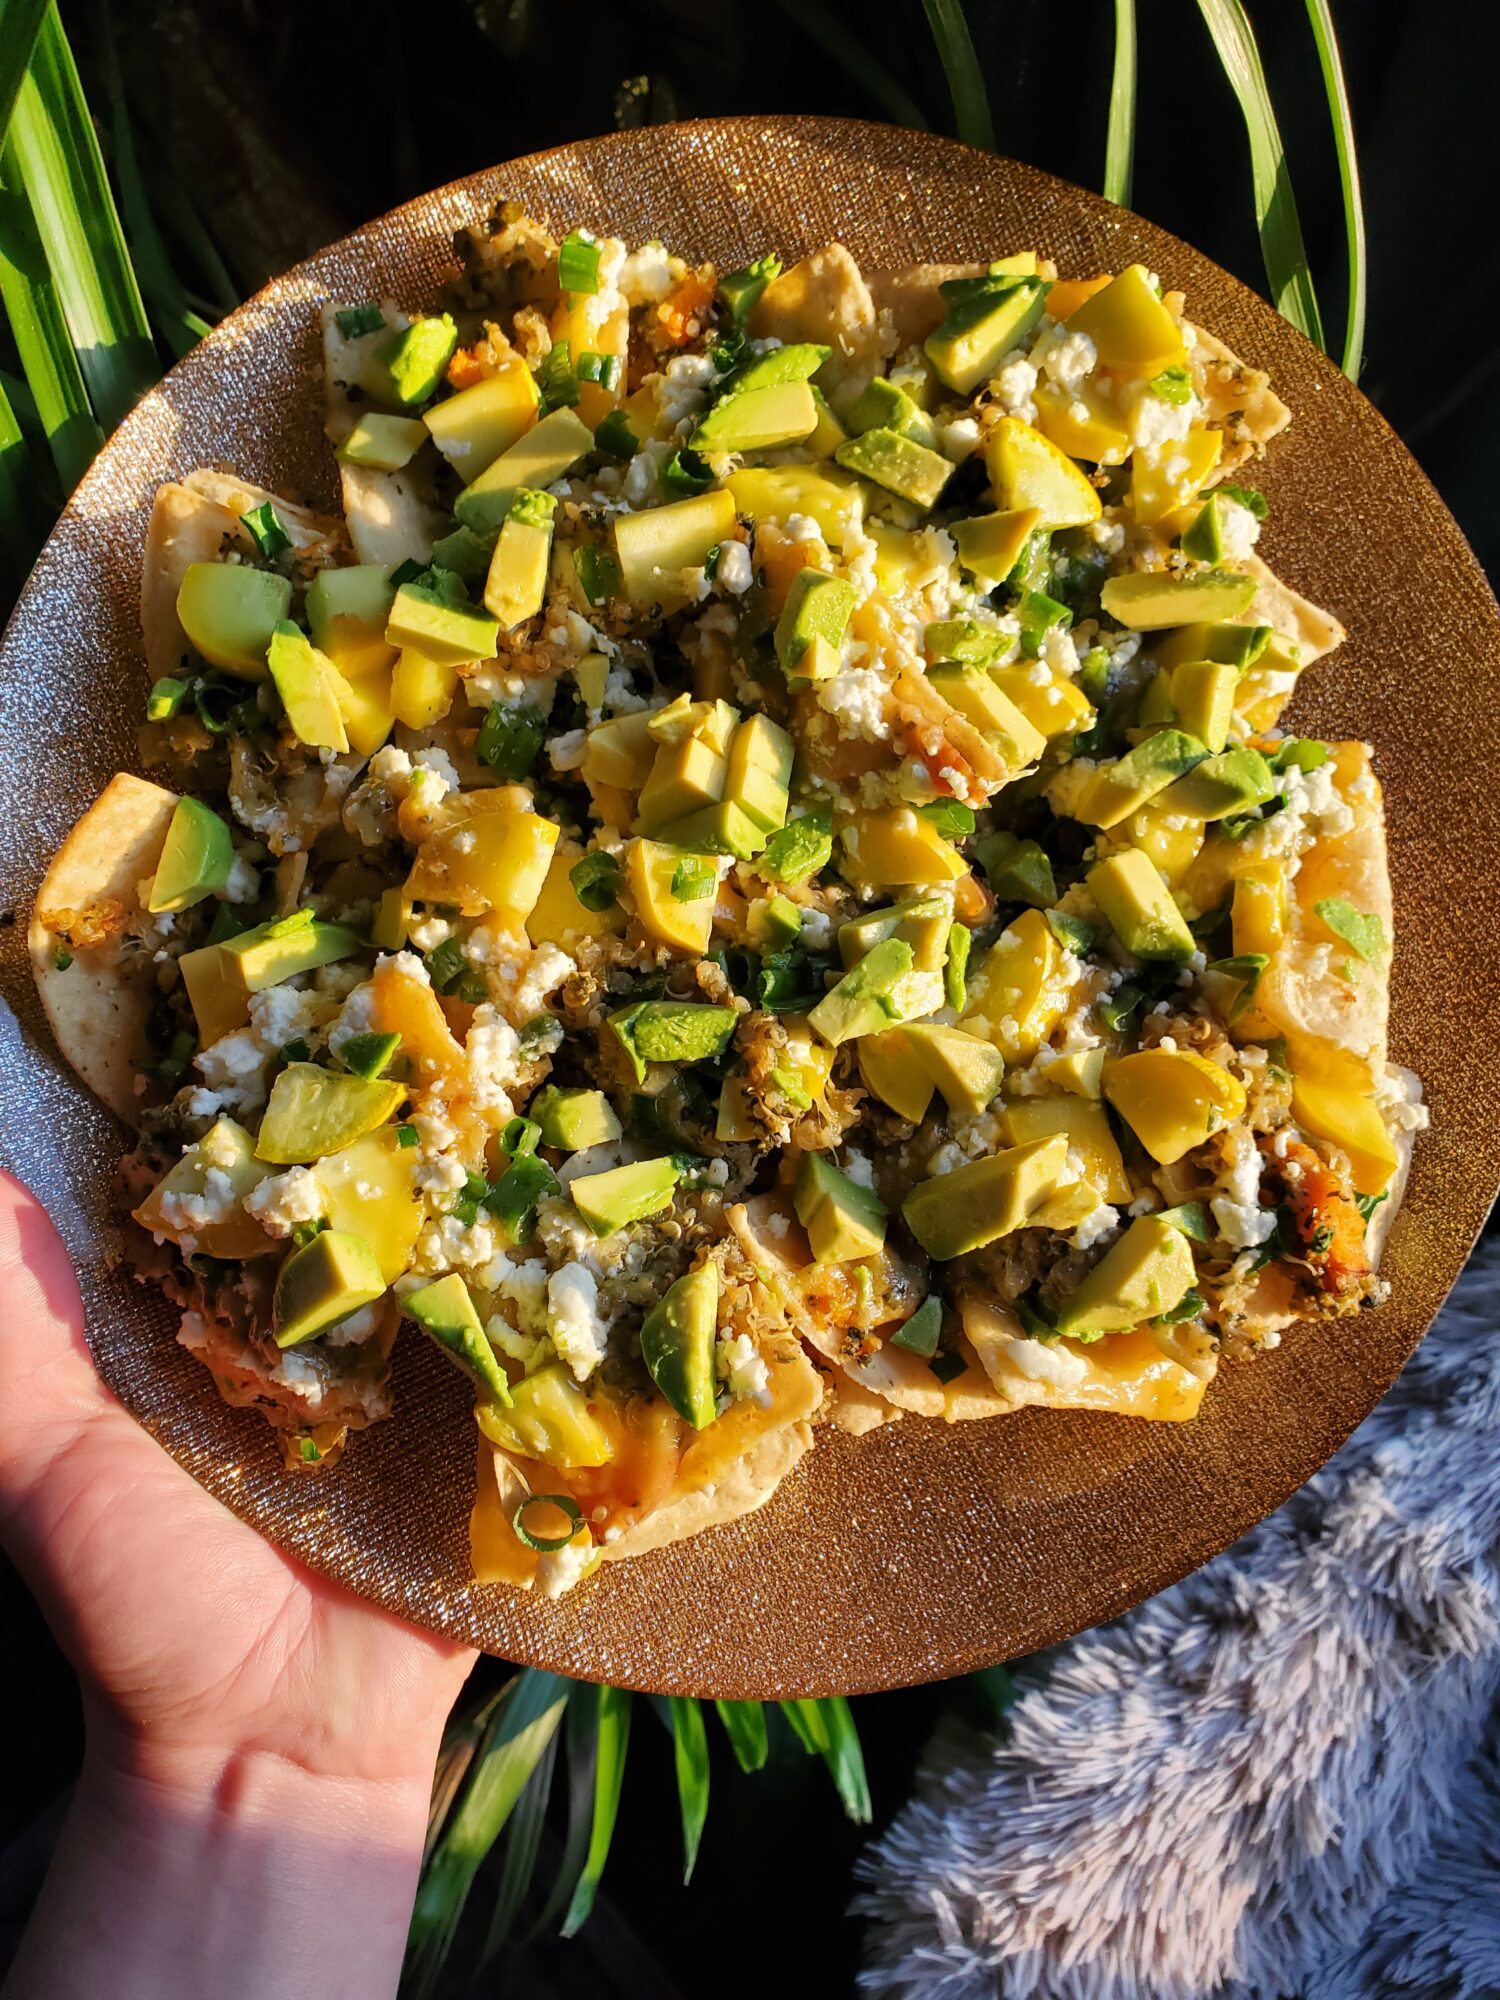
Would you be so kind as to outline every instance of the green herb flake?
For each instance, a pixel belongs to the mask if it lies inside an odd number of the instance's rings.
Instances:
[[[416,1147],[420,1141],[417,1129],[414,1125],[405,1123],[396,1126],[395,1130],[398,1146],[404,1149]]]
[[[66,948],[59,948],[54,954],[53,961],[54,967],[58,972],[65,971],[73,962],[73,955]]]
[[[1384,958],[1389,948],[1383,923],[1378,915],[1361,913],[1344,898],[1328,898],[1315,903],[1316,914],[1327,927],[1367,963],[1376,964]]]
[[[261,555],[269,561],[290,547],[291,539],[272,502],[268,501],[241,516],[241,524],[252,537]]]
[[[1151,379],[1149,385],[1151,393],[1160,399],[1174,406],[1184,406],[1192,399],[1194,391],[1190,373],[1185,365],[1178,363],[1168,366]]]
[[[1232,483],[1222,483],[1213,489],[1223,497],[1233,501],[1245,508],[1259,521],[1266,521],[1270,509],[1265,497],[1259,490]]]
[[[584,908],[596,914],[613,907],[618,901],[621,878],[620,863],[611,855],[601,851],[585,855],[570,867],[569,878],[575,895]]]
[[[1189,1289],[1176,1305],[1156,1317],[1152,1323],[1161,1326],[1170,1326],[1198,1318],[1206,1309],[1206,1302],[1202,1294],[1195,1289]]]
[[[1046,911],[1046,920],[1055,938],[1077,956],[1086,956],[1095,942],[1095,928],[1082,919],[1057,909]]]
[[[476,754],[502,781],[516,783],[528,777],[534,766],[545,736],[545,719],[539,710],[527,704],[494,703],[486,710],[478,732]]]
[[[890,1337],[889,1344],[930,1360],[936,1355],[943,1317],[942,1299],[936,1294],[929,1294],[906,1321]]]
[[[976,825],[974,810],[961,800],[945,798],[929,802],[917,808],[918,816],[927,821],[945,840],[956,841],[973,833]]]

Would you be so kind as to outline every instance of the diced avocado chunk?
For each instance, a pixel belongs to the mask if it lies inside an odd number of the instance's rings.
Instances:
[[[952,301],[946,318],[924,344],[924,352],[942,381],[958,395],[968,396],[994,373],[1004,356],[1020,345],[1041,320],[1047,288],[1034,278],[1006,284],[1003,274],[997,274],[998,283],[981,285]]]
[[[378,470],[396,471],[405,467],[427,440],[428,432],[420,420],[371,411],[362,414],[338,448],[337,457],[345,462]]]
[[[766,847],[768,835],[735,802],[726,799],[699,809],[671,822],[660,830],[660,839],[687,852],[729,854],[740,860],[752,860]]]
[[[460,493],[453,507],[456,521],[480,535],[498,531],[504,523],[516,493],[523,488],[544,490],[566,475],[577,461],[594,448],[593,434],[573,409],[556,409],[525,432]]]
[[[362,1078],[378,1078],[391,1063],[403,1039],[398,1031],[370,1031],[349,1036],[341,1043],[338,1054],[346,1069]]]
[[[1050,908],[1058,898],[1050,858],[1038,842],[998,830],[976,842],[976,855],[995,895],[1002,902],[1020,902],[1042,909]]]
[[[1194,1262],[1188,1236],[1164,1214],[1138,1217],[1064,1302],[1058,1314],[1058,1332],[1069,1338],[1090,1341],[1110,1332],[1127,1330],[1175,1309],[1195,1282]]]
[[[787,343],[769,350],[742,364],[726,382],[723,394],[727,397],[789,383],[800,383],[809,380],[831,356],[831,347],[814,343]]]
[[[875,429],[888,429],[932,449],[937,450],[937,432],[933,421],[905,390],[885,377],[874,377],[846,414],[849,434],[856,435]]]
[[[395,594],[387,569],[379,565],[353,565],[319,570],[306,587],[305,607],[314,645],[336,659],[351,640],[367,645],[373,640],[384,643],[384,633]]]
[[[1138,631],[1151,631],[1194,623],[1232,621],[1250,609],[1257,588],[1253,575],[1212,569],[1190,574],[1134,571],[1108,578],[1101,589],[1101,604],[1107,615],[1126,628]]]
[[[540,1126],[542,1144],[562,1150],[576,1151],[611,1142],[621,1136],[621,1124],[607,1097],[599,1090],[548,1085],[533,1097],[527,1112]]]
[[[913,948],[915,970],[926,971],[940,970],[953,910],[947,897],[914,896],[892,905],[870,910],[840,925],[838,935],[841,960],[846,969],[852,969],[868,956],[873,947],[891,938],[900,938]]]
[[[921,1182],[905,1198],[902,1215],[919,1242],[932,1258],[943,1262],[978,1249],[1026,1225],[1032,1213],[1039,1209],[1067,1174],[1067,1136],[1059,1133],[979,1159]]]
[[[465,1282],[458,1274],[451,1274],[402,1298],[402,1310],[469,1376],[483,1400],[503,1406],[511,1404],[512,1394],[507,1376],[485,1333]]]
[[[1114,762],[1102,765],[1090,780],[1075,813],[1080,820],[1104,828],[1113,827],[1170,786],[1209,755],[1203,742],[1179,730],[1162,729],[1139,743]]]
[[[837,1169],[823,1152],[809,1152],[803,1156],[792,1197],[798,1217],[806,1230],[817,1263],[850,1261],[874,1255],[883,1248],[888,1210],[876,1194]]]
[[[494,657],[498,647],[499,624],[495,617],[453,599],[429,585],[409,581],[398,589],[389,616],[385,637],[392,646],[407,648],[438,665],[461,665]]]
[[[643,1320],[640,1336],[642,1358],[655,1384],[672,1408],[697,1431],[703,1429],[715,1419],[715,1343],[719,1295],[718,1267],[709,1261],[675,1281]]]
[[[257,992],[302,973],[356,954],[362,947],[359,935],[346,927],[317,921],[303,911],[246,930],[214,947],[230,965],[247,994]]]
[[[1181,551],[1192,560],[1214,565],[1222,561],[1225,554],[1221,495],[1211,494],[1180,538]]]
[[[927,678],[946,701],[994,743],[1000,755],[1016,770],[1039,761],[1046,751],[1046,739],[982,667],[945,663],[930,668]]]
[[[1186,961],[1196,949],[1192,934],[1164,879],[1145,852],[1132,848],[1108,857],[1089,870],[1085,879],[1089,890],[1121,942],[1136,957],[1152,960]]]
[[[275,628],[268,649],[267,660],[271,677],[285,710],[287,723],[297,741],[311,748],[327,748],[342,753],[350,748],[337,693],[341,677],[298,627],[289,621],[281,621]]]
[[[234,855],[229,828],[220,817],[194,797],[180,798],[172,815],[147,902],[149,912],[178,912],[225,888],[233,865]]]
[[[630,1059],[638,1081],[644,1081],[649,1062],[683,1063],[708,1060],[720,1055],[732,1037],[739,1017],[733,1007],[665,1000],[639,1003],[610,1015],[609,1023]]]
[[[1257,806],[1276,795],[1276,778],[1265,758],[1253,749],[1236,746],[1205,759],[1161,796],[1162,811],[1208,823]]]
[[[960,563],[983,584],[990,587],[1004,583],[1015,568],[1030,537],[1038,525],[1040,514],[1036,508],[992,512],[956,521],[951,528]]]
[[[330,1071],[310,1062],[290,1062],[277,1074],[256,1143],[257,1158],[274,1164],[287,1165],[307,1162],[341,1150],[385,1122],[407,1095],[405,1084]]]
[[[484,608],[494,616],[502,630],[511,630],[541,610],[546,594],[554,531],[555,497],[548,493],[525,487],[518,489],[502,527],[488,567],[484,591]]]
[[[681,1171],[679,1162],[674,1155],[631,1163],[593,1175],[575,1177],[567,1190],[575,1206],[598,1235],[604,1236],[670,1207]]]
[[[673,741],[662,741],[655,754],[652,769],[638,799],[639,830],[652,836],[668,825],[705,806],[717,805],[724,796],[727,780],[727,759],[708,738],[691,733]]]
[[[372,1248],[362,1236],[325,1229],[286,1259],[279,1272],[274,1292],[272,1314],[274,1337],[278,1348],[290,1348],[319,1335],[381,1297],[387,1286]]]
[[[985,1109],[998,1092],[1005,1073],[1005,1058],[995,1046],[959,1028],[919,1022],[908,1023],[903,1031],[907,1043],[944,1098],[950,1109],[976,1114]]]
[[[740,723],[731,739],[724,795],[767,835],[780,829],[785,823],[795,758],[794,741],[786,730],[763,714],[755,714]]]
[[[1272,638],[1272,628],[1268,625],[1232,623],[1197,623],[1166,631],[1151,642],[1149,650],[1161,669],[1168,670],[1186,662],[1201,661],[1220,663],[1242,669],[1254,663]]]
[[[286,577],[239,563],[190,563],[180,585],[176,607],[178,619],[190,643],[208,663],[245,679],[264,679],[267,673],[266,654],[274,629],[287,615],[292,599],[292,584]]]
[[[632,604],[672,607],[687,601],[684,573],[704,568],[712,549],[733,534],[736,520],[735,503],[729,491],[717,488],[669,504],[613,517],[614,543],[624,594]]]
[[[900,983],[913,968],[914,954],[911,944],[891,936],[876,945],[808,1012],[808,1021],[820,1038],[831,1046],[888,1028],[900,1014],[895,994]]]
[[[952,462],[937,451],[893,429],[884,427],[866,431],[836,448],[835,459],[841,465],[925,511],[935,506],[954,469]]]
[[[1014,645],[1013,635],[1006,630],[971,619],[959,619],[929,622],[924,629],[924,646],[929,660],[936,664],[952,662],[986,668],[1001,663]]]
[[[1231,665],[1202,661],[1187,661],[1175,668],[1170,675],[1170,703],[1182,728],[1200,740],[1212,754],[1225,749],[1233,720],[1233,707],[1240,671]],[[1166,677],[1159,674],[1153,686]]]
[[[802,671],[803,656],[814,641],[820,639],[836,651],[840,648],[858,596],[852,583],[807,566],[793,579],[775,634],[776,653],[784,672],[790,675]]]
[[[457,345],[457,329],[451,315],[444,314],[418,319],[378,344],[360,370],[360,385],[379,403],[413,409],[434,395]]]
[[[810,435],[818,424],[818,411],[812,389],[805,381],[792,381],[733,393],[723,397],[710,409],[689,438],[690,448],[697,451],[748,453],[802,440]]]
[[[785,950],[799,935],[802,923],[802,914],[798,906],[785,896],[777,894],[769,898],[757,898],[751,902],[746,919],[746,938],[752,949],[766,955]]]

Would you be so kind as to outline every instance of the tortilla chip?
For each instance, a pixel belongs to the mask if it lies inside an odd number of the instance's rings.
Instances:
[[[445,532],[449,520],[433,498],[433,452],[425,450],[398,473],[339,462],[343,502],[350,537],[359,563],[393,567],[408,559],[424,564],[430,560],[434,541]],[[362,362],[387,329],[355,337],[346,336],[338,327],[335,304],[321,307],[325,373],[325,430],[336,446],[348,436],[364,406],[355,402],[347,392]],[[405,327],[410,319],[391,302],[382,302],[388,326]]]
[[[868,283],[877,316],[889,315],[888,324],[895,337],[897,352],[921,343],[943,320],[947,308],[939,287],[945,282],[982,275],[988,266],[978,263],[958,264],[925,264],[871,273]]]
[[[153,875],[178,798],[173,793],[128,774],[118,774],[76,824],[54,858],[40,886],[27,940],[41,1000],[61,1053],[94,1094],[130,1126],[136,1124],[142,1107],[135,1083],[146,1058],[145,1027],[157,991],[150,953],[126,949],[118,936],[119,919],[138,910],[137,883]],[[95,929],[112,933],[97,945],[86,946],[83,940]],[[57,958],[60,946],[72,951],[71,963],[59,969]]]
[[[1340,622],[1282,582],[1258,556],[1250,555],[1241,566],[1257,580],[1257,592],[1244,622],[1266,624],[1299,646],[1304,666],[1313,663],[1342,645],[1347,635]]]
[[[1112,1413],[1160,1421],[1185,1422],[1196,1415],[1217,1366],[1211,1339],[1187,1326],[1159,1331],[1143,1328],[1107,1335],[1094,1343],[1063,1339],[1051,1343],[1028,1339],[1018,1319],[1004,1308],[969,1297],[960,1311],[965,1333],[1007,1410],[1031,1406]]]
[[[830,1377],[831,1393],[829,1416],[835,1426],[851,1436],[858,1437],[892,1422],[899,1421],[903,1413],[890,1402],[857,1382],[844,1369],[835,1369]]]
[[[834,351],[817,376],[837,409],[858,393],[878,369],[883,354],[876,304],[855,260],[846,247],[835,241],[796,264],[769,286],[748,317],[748,329],[755,338],[777,338],[785,344],[811,342],[829,345]]]
[[[1227,450],[1215,472],[1216,479],[1224,476],[1291,423],[1291,412],[1271,388],[1269,374],[1241,362],[1218,338],[1190,322],[1183,323],[1191,335],[1199,392],[1211,421],[1225,426],[1235,421],[1244,446]]]

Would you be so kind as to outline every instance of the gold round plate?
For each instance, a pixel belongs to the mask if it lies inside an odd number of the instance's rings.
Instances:
[[[568,146],[471,176],[377,220],[270,284],[171,371],[95,461],[46,546],[0,646],[0,893],[17,918],[2,935],[0,988],[14,1012],[0,1037],[0,1139],[6,1164],[44,1199],[80,1269],[97,1365],[142,1423],[208,1489],[288,1552],[405,1617],[519,1662],[654,1691],[745,1698],[851,1693],[940,1678],[1041,1647],[1115,1615],[1195,1568],[1275,1507],[1320,1466],[1379,1399],[1420,1338],[1460,1269],[1500,1179],[1500,1027],[1494,942],[1500,935],[1500,618],[1478,565],[1422,471],[1367,401],[1267,304],[1202,256],[1145,220],[1040,172],[926,134],[833,119],[740,118],[653,128]],[[136,609],[143,538],[154,487],[201,464],[222,464],[288,494],[332,501],[334,467],[321,431],[317,303],[331,297],[433,302],[451,270],[450,235],[501,196],[515,197],[557,231],[579,224],[733,265],[772,247],[788,261],[838,236],[868,269],[1036,248],[1079,276],[1139,259],[1187,294],[1190,312],[1248,361],[1268,367],[1295,420],[1254,473],[1271,503],[1264,552],[1285,579],[1346,622],[1348,645],[1308,676],[1293,716],[1303,730],[1372,739],[1388,799],[1397,916],[1393,1053],[1423,1076],[1433,1114],[1388,1251],[1391,1303],[1353,1320],[1298,1326],[1270,1356],[1222,1371],[1198,1420],[1183,1427],[1041,1410],[954,1427],[908,1418],[856,1443],[832,1429],[760,1513],[617,1568],[557,1604],[469,1583],[465,1550],[474,1454],[462,1380],[424,1341],[397,1344],[397,1419],[359,1436],[330,1477],[287,1476],[262,1420],[224,1406],[205,1371],[176,1344],[172,1309],[112,1266],[111,1182],[120,1132],[58,1059],[46,1036],[25,961],[25,914],[46,858],[114,770],[131,767],[145,686]]]

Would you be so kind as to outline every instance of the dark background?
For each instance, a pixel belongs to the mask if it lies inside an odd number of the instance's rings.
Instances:
[[[693,0],[368,0],[359,6],[192,0],[97,6],[64,0],[63,13],[108,145],[132,137],[146,194],[175,266],[209,315],[352,226],[423,190],[505,158],[649,119],[776,111],[885,117],[952,130],[947,90],[919,0],[758,0],[754,7]],[[1494,212],[1496,17],[1483,0],[1335,0],[1360,145],[1370,241],[1370,298],[1363,385],[1438,485],[1492,575],[1500,561],[1500,516],[1492,501],[1499,430],[1500,268]],[[639,1702],[625,1798],[600,1910],[581,1940],[513,1962],[504,1991],[596,1999],[852,1991],[859,1938],[843,1912],[861,1834],[844,1821],[824,1772],[780,1732],[768,1772],[746,1779],[721,1755],[695,1888],[682,1890],[669,1736]],[[1254,284],[1262,283],[1243,127],[1196,9],[1186,0],[1141,0],[1137,166],[1132,205]],[[1000,150],[1088,186],[1101,177],[1111,55],[1110,0],[968,0]],[[74,1683],[17,1579],[0,1563],[0,1700],[13,1725],[0,1794],[0,1966],[26,1906],[80,1748]],[[1321,80],[1302,0],[1250,0],[1285,140],[1330,344],[1340,344],[1344,310],[1343,222]],[[878,1826],[898,1808],[935,1721],[956,1712],[983,1719],[983,1692],[971,1683],[857,1701]],[[1359,533],[1356,472],[1345,528]]]

